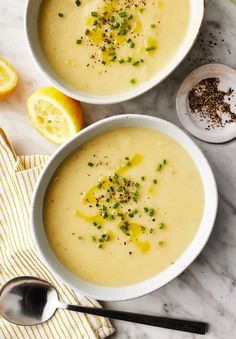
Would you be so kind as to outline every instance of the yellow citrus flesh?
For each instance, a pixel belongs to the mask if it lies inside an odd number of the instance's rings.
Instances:
[[[9,93],[11,93],[16,86],[17,85],[18,77],[14,69],[13,68],[5,59],[1,58],[0,59],[0,100],[1,100],[6,97]]]
[[[77,133],[82,127],[82,111],[79,102],[70,98],[63,94],[53,87],[45,87],[38,90],[29,97],[27,101],[27,107],[30,120],[33,126],[39,133],[50,141],[57,144],[61,144],[73,135]]]

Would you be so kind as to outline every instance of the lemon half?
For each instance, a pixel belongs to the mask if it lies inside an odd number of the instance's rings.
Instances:
[[[27,107],[30,120],[34,128],[43,136],[50,141],[57,144],[61,144],[67,140],[70,137],[78,132],[82,126],[82,113],[80,103],[70,98],[63,94],[53,87],[45,87],[38,90],[29,97],[27,101]]]
[[[16,85],[17,85],[18,77],[14,69],[13,68],[5,59],[1,58],[0,59],[0,100],[1,100],[7,96],[10,92],[12,92]]]

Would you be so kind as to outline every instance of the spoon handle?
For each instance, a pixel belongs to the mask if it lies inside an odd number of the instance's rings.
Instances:
[[[104,308],[96,308],[88,307],[73,305],[67,305],[63,304],[63,308],[67,309],[67,310],[96,315],[99,316],[103,316],[109,318],[127,321],[137,323],[154,326],[170,329],[187,332],[201,334],[205,334],[208,330],[208,324],[203,322],[184,320],[163,317],[141,314],[121,311],[102,309]]]

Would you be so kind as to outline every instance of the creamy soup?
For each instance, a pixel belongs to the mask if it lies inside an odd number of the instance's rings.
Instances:
[[[119,286],[136,283],[151,277],[173,264],[191,242],[198,229],[202,217],[204,200],[202,183],[197,169],[191,158],[183,148],[173,140],[167,136],[150,129],[135,127],[128,127],[109,131],[95,138],[84,144],[75,151],[64,161],[55,174],[48,187],[44,205],[44,220],[45,230],[51,247],[58,258],[67,269],[82,279],[89,282],[105,286]]]
[[[39,33],[41,45],[45,56],[57,75],[70,86],[76,90],[104,95],[121,92],[133,87],[149,79],[163,68],[177,52],[186,35],[190,12],[189,0],[83,0],[79,1],[69,0],[43,0],[39,20]]]

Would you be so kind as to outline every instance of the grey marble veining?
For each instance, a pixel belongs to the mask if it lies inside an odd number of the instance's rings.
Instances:
[[[142,298],[126,302],[106,303],[106,305],[117,309],[195,319],[204,320],[210,323],[210,331],[205,337],[209,339],[236,339],[236,185],[236,141],[221,145],[208,144],[193,138],[207,157],[214,171],[219,191],[219,211],[213,232],[206,247],[193,264],[178,278],[159,290]],[[175,107],[175,98],[178,87],[187,74],[198,66],[212,61],[226,64],[236,69],[236,5],[232,4],[230,0],[206,0],[205,18],[197,41],[189,54],[177,69],[164,81],[158,86],[138,98],[124,103],[106,106],[83,104],[86,125],[105,117],[116,114],[133,113],[147,114],[161,117],[181,126],[177,118]],[[20,80],[19,85],[14,93],[6,100],[0,103],[0,125],[6,130],[18,153],[51,153],[56,147],[46,141],[34,131],[28,123],[25,104],[27,96],[36,89],[47,84],[37,70],[30,57],[26,44],[23,28],[23,17],[26,1],[18,0],[10,1],[0,0],[0,54],[14,64],[19,74]],[[116,321],[115,324],[117,331],[113,338],[128,339],[196,339],[197,335],[188,334]]]

